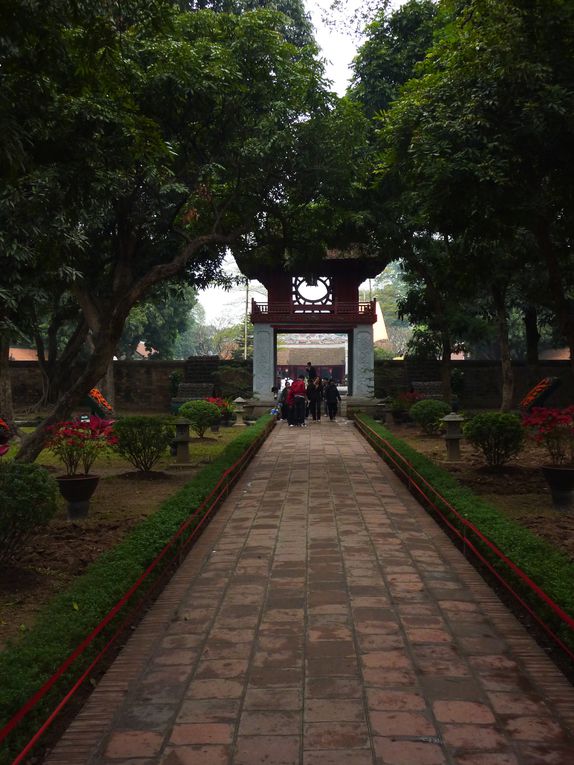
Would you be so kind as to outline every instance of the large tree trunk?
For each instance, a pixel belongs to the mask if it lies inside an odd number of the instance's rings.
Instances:
[[[9,337],[7,333],[0,332],[0,415],[6,422],[14,433],[15,432],[13,403],[10,372],[9,365],[10,343]]]
[[[540,337],[538,326],[538,314],[535,306],[529,305],[525,307],[523,317],[525,329],[526,347],[526,355],[528,367],[528,381],[530,386],[534,386],[540,377],[540,368],[538,348]]]
[[[495,286],[492,289],[493,301],[495,309],[501,358],[502,392],[501,411],[509,411],[513,408],[514,392],[514,375],[511,362],[508,321],[507,315],[504,290]]]
[[[446,402],[451,404],[452,400],[451,379],[452,364],[451,363],[452,347],[450,338],[450,334],[446,329],[441,332],[442,353],[441,362],[441,377],[443,396]]]
[[[85,399],[89,392],[105,374],[112,360],[118,340],[117,333],[112,334],[108,331],[99,335],[94,344],[94,351],[83,370],[74,380],[70,386],[60,397],[51,413],[32,434],[25,439],[15,459],[22,462],[33,462],[42,451],[47,435],[47,429],[53,425],[69,418],[75,408]]]
[[[525,306],[523,317],[525,329],[526,345],[526,355],[529,366],[536,367],[539,365],[538,345],[541,338],[538,327],[538,316],[536,308],[531,305]]]
[[[535,232],[539,247],[545,259],[548,271],[550,289],[555,305],[555,312],[562,332],[568,344],[570,355],[570,368],[574,377],[574,313],[570,301],[567,297],[565,291],[561,265],[551,236],[549,224],[544,220],[539,220]]]

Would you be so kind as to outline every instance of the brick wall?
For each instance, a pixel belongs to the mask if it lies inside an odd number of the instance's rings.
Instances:
[[[123,410],[151,410],[168,411],[172,393],[171,374],[178,370],[188,382],[211,382],[213,373],[219,368],[229,366],[243,366],[250,371],[251,362],[222,361],[212,357],[197,357],[184,361],[114,361],[116,407]],[[500,364],[489,361],[459,361],[452,364],[464,373],[462,405],[468,408],[499,408],[501,397],[501,385]],[[439,362],[423,362],[412,360],[398,361],[382,360],[375,362],[375,396],[382,397],[410,388],[412,381],[431,381],[441,379]],[[516,377],[516,402],[520,400],[535,383],[545,376],[559,377],[562,383],[549,400],[550,405],[565,406],[574,403],[574,382],[568,361],[548,361],[541,364],[538,372],[534,375],[526,364],[518,362],[513,365]],[[17,408],[32,406],[40,399],[42,392],[42,378],[37,362],[10,362],[14,402]]]
[[[168,411],[172,394],[172,383],[170,377],[176,371],[180,373],[184,381],[206,383],[212,382],[212,376],[219,368],[231,365],[252,367],[250,362],[233,362],[220,360],[216,357],[194,357],[184,361],[114,361],[115,404],[120,410],[143,411],[147,410]],[[42,376],[37,362],[10,362],[10,370],[15,408],[24,408],[32,406],[38,402],[42,394]]]
[[[457,361],[452,363],[453,369],[459,369],[463,374],[463,384],[461,402],[465,408],[496,408],[500,406],[502,390],[500,364],[494,361]],[[400,390],[409,390],[413,381],[431,381],[440,380],[440,364],[436,361],[422,361],[408,359],[403,361],[381,360],[375,362],[375,396],[393,395]],[[517,404],[531,388],[541,379],[548,376],[560,378],[561,384],[548,401],[548,405],[565,406],[574,403],[574,381],[568,361],[547,361],[540,364],[539,369],[535,372],[524,362],[513,362],[515,377],[515,399]]]

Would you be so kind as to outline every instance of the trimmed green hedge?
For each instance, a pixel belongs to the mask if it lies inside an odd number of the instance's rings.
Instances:
[[[179,492],[164,502],[158,511],[138,525],[126,539],[98,559],[66,590],[54,599],[40,615],[34,627],[14,645],[0,654],[0,729],[54,672],[78,644],[89,634],[142,573],[184,522],[198,507],[215,486],[226,469],[232,466],[255,440],[262,436],[275,418],[265,416],[258,420],[254,427],[248,428],[232,442],[216,460],[207,466]],[[57,692],[49,693],[38,707],[27,716],[0,749],[0,763],[8,763],[37,729],[55,702],[85,669],[106,640],[103,636],[93,645],[56,686]],[[119,624],[126,614],[122,613],[115,624]]]
[[[563,554],[527,529],[504,515],[494,507],[461,485],[453,476],[395,436],[386,428],[365,415],[358,415],[357,420],[364,423],[389,442],[434,488],[446,500],[466,519],[475,526],[511,560],[519,567],[565,611],[574,617],[574,564]],[[505,576],[542,618],[550,623],[563,641],[574,649],[574,633],[558,619],[550,609],[483,544],[478,543],[481,551],[493,566]],[[463,525],[451,512],[449,520],[461,529]],[[441,510],[449,512],[443,503]],[[440,499],[436,503],[441,506]]]

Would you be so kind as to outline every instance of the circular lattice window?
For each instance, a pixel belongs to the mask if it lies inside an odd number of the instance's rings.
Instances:
[[[296,277],[293,281],[293,300],[296,305],[313,305],[315,306],[332,305],[332,290],[331,279],[328,277],[318,277],[312,284],[302,277]]]

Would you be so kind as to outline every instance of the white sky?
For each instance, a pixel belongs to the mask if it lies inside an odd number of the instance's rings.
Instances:
[[[347,89],[351,75],[351,64],[356,52],[358,41],[350,36],[326,27],[321,23],[320,8],[314,0],[305,0],[305,4],[315,27],[316,38],[326,62],[326,74],[328,79],[332,81],[332,89],[339,95],[343,95]],[[238,323],[243,319],[245,308],[245,289],[238,288],[228,292],[220,288],[210,288],[199,293],[199,300],[205,311],[205,321],[222,327]],[[265,295],[261,294],[262,286],[254,282],[249,289],[255,294],[249,295],[260,302],[265,302]],[[238,270],[233,258],[229,258],[229,271],[237,274]],[[349,0],[349,8],[360,6],[360,0]],[[392,7],[399,7],[404,0],[393,0]],[[323,7],[329,0],[322,0]]]

